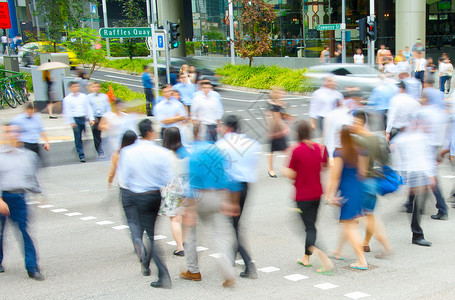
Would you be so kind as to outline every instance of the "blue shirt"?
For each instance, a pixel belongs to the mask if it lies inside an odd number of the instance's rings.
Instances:
[[[19,126],[20,130],[19,141],[29,143],[38,143],[42,132],[44,132],[42,121],[41,117],[37,114],[33,114],[30,118],[27,113],[23,113],[16,116],[11,122],[11,124]]]
[[[169,150],[162,147],[151,141],[143,140],[137,140],[134,144],[124,148],[120,151],[118,170],[119,182],[121,182],[123,187],[135,193],[141,193],[158,190],[164,187],[172,178],[170,155]]]
[[[109,100],[106,94],[98,93],[99,94],[94,93],[90,93],[87,97],[90,104],[92,108],[94,115],[94,117],[101,117],[107,112],[111,111],[111,107],[109,101]]]
[[[143,86],[145,88],[153,88],[153,84],[149,73],[145,72],[144,72],[141,77]]]
[[[166,119],[174,117],[178,115],[186,117],[187,115],[185,108],[181,102],[174,98],[167,99],[163,97],[155,106],[153,110],[154,110],[154,114],[157,120],[161,122]],[[178,122],[176,122],[171,124],[167,124],[161,123],[162,128],[174,127],[178,125]]]
[[[413,77],[410,77],[404,80],[405,84],[405,90],[407,94],[411,96],[415,99],[417,100],[418,99],[421,97],[422,87],[421,82]]]
[[[387,110],[389,107],[389,102],[392,97],[396,94],[397,89],[392,86],[389,84],[384,83],[377,87],[373,89],[369,99],[368,98],[369,105],[373,105],[374,106],[376,110]]]
[[[189,165],[190,183],[190,187],[193,193],[198,189],[211,190],[228,189],[232,191],[237,191],[241,190],[241,185],[233,182],[229,177],[226,171],[226,160],[218,148],[213,144],[205,142],[194,144],[192,153],[190,156]]]
[[[187,84],[185,83],[178,83],[172,88],[175,90],[179,92],[180,93],[183,104],[187,105],[191,105],[193,99],[196,91],[196,86],[192,83]]]

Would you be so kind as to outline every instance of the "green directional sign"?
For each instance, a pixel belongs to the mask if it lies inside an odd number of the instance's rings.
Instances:
[[[317,30],[321,31],[326,30],[338,30],[345,29],[345,24],[324,24],[320,25],[317,25]]]
[[[121,28],[101,28],[99,31],[101,37],[104,38],[133,38],[150,37],[152,36],[152,32],[150,27],[125,27]]]

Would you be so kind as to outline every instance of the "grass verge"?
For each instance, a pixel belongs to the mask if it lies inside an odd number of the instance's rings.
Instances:
[[[102,63],[102,67],[115,69],[128,71],[130,72],[139,74],[143,72],[143,66],[148,64],[153,63],[153,59],[137,58],[132,59],[132,60],[128,58],[127,58],[122,59],[106,60]]]
[[[104,82],[101,84],[102,90],[101,88],[101,93],[107,93],[109,89],[109,84],[112,87],[115,97],[124,100],[126,103],[127,108],[127,112],[132,112],[144,114],[146,113],[145,102],[145,94],[140,92],[136,92],[132,91],[128,88],[123,85],[117,83],[109,82]]]

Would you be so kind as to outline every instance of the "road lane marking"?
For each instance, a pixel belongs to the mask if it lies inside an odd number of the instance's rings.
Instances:
[[[143,86],[139,86],[137,85],[131,84],[120,82],[115,81],[111,80],[106,80],[98,78],[91,77],[91,79],[95,80],[96,81],[111,82],[120,84],[125,85],[131,86],[134,87],[143,88]]]
[[[323,290],[327,290],[331,289],[336,288],[339,286],[329,283],[322,283],[324,284],[319,284],[313,286],[315,287]]]
[[[37,201],[30,201],[32,202],[27,202],[27,205],[39,204],[41,202]]]
[[[50,211],[53,211],[51,212],[57,213],[69,211],[66,209],[54,209]]]
[[[292,281],[296,281],[295,282],[303,279],[307,279],[310,277],[299,274],[293,274],[291,275],[284,276],[284,278]]]
[[[131,81],[142,82],[141,80],[135,79],[131,79],[118,76],[109,75],[105,75],[105,77],[115,78],[123,80],[127,80]]]
[[[71,217],[81,215],[83,214],[78,212],[74,212],[72,213],[68,213],[64,215]]]
[[[154,240],[158,240],[165,239],[168,237],[161,235],[155,235],[154,238]]]
[[[79,219],[85,221],[97,219],[97,217],[89,216],[87,217],[83,217]]]
[[[243,260],[244,259],[239,259],[241,260],[237,260],[234,262],[240,265],[244,265],[245,264]]]
[[[53,205],[42,205],[37,207],[41,208],[50,208],[55,206]]]
[[[209,256],[216,258],[221,258],[222,257],[222,253],[216,253],[214,254],[210,254]]]
[[[102,225],[114,224],[113,223],[115,222],[109,221],[98,221],[100,222],[95,222],[95,224]]]
[[[117,226],[111,227],[116,230],[121,230],[129,228],[129,226],[127,225],[121,225]]]
[[[278,271],[281,269],[271,266],[269,267],[267,267],[259,269],[257,270],[267,273]]]
[[[357,291],[355,292],[350,293],[343,295],[345,296],[352,299],[359,299],[371,296],[367,294],[362,292]]]
[[[244,112],[246,110],[237,110],[237,112]]]
[[[204,251],[208,250],[208,248],[201,246],[197,246],[196,249],[197,252]]]
[[[178,244],[174,241],[169,241],[171,242],[165,242],[168,244],[172,246],[176,246]]]

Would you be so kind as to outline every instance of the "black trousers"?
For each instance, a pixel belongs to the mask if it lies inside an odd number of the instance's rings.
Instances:
[[[248,189],[248,183],[246,182],[242,182],[242,189],[240,195],[239,203],[240,207],[240,212],[239,216],[237,216],[233,217],[233,224],[236,235],[238,247],[237,252],[238,250],[238,252],[244,261],[246,268],[251,261],[252,261],[250,256],[248,252],[242,244],[242,239],[239,232],[239,224],[240,220],[243,210],[247,195]]]
[[[408,200],[407,206],[411,208],[412,208],[411,229],[413,236],[412,234],[412,239],[415,240],[423,239],[424,235],[423,230],[420,224],[421,220],[421,211],[423,208],[423,206],[425,198],[425,193],[416,194],[412,192],[410,192]]]
[[[301,210],[300,215],[303,222],[305,226],[306,235],[305,244],[305,255],[312,255],[311,247],[315,245],[316,239],[317,229],[316,231],[315,223],[317,218],[318,208],[320,203],[320,199],[312,201],[296,201],[297,207]]]
[[[137,208],[139,215],[139,221],[141,226],[146,232],[149,238],[150,245],[150,249],[147,250],[147,255],[146,260],[142,263],[148,267],[150,264],[151,259],[153,259],[158,269],[158,276],[160,280],[170,280],[170,276],[168,270],[161,257],[160,251],[154,244],[154,234],[155,224],[160,206],[161,202],[161,195],[159,191],[154,192],[143,193],[139,194],[133,193],[133,201]]]
[[[146,97],[146,111],[148,116],[149,116],[153,115],[151,106],[154,105],[153,100],[154,100],[153,93],[151,88],[144,88],[144,92]]]
[[[102,117],[97,117],[96,116],[94,125],[91,128],[93,136],[94,141],[94,145],[96,150],[98,154],[98,156],[104,155],[104,152],[102,148],[102,143],[101,132],[98,128],[101,118]]]
[[[40,144],[36,143],[28,143],[24,142],[24,148],[25,148],[32,151],[36,153],[40,159],[42,168],[43,167],[46,167],[46,164],[44,158],[42,154],[42,152]]]

